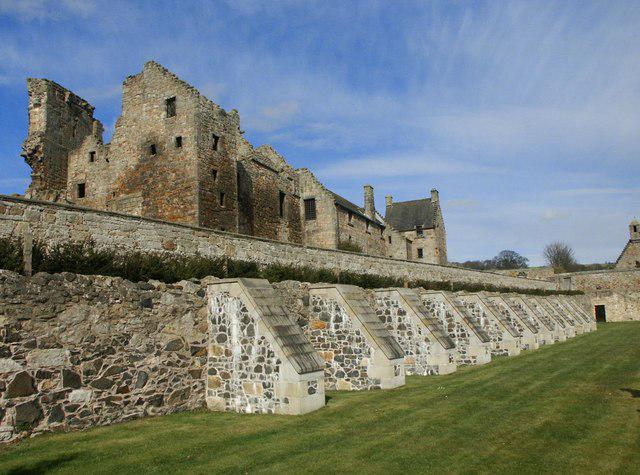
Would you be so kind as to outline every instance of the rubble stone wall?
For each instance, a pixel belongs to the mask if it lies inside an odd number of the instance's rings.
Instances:
[[[337,270],[415,280],[445,281],[467,283],[484,283],[521,289],[538,289],[555,290],[555,283],[500,275],[487,272],[379,257],[327,249],[322,249],[234,234],[103,211],[89,210],[72,206],[34,201],[11,197],[1,196],[0,201],[0,237],[22,238],[27,232],[35,239],[51,244],[75,241],[93,240],[97,247],[127,251],[166,252],[170,250],[182,255],[223,256],[265,264],[305,265],[314,268],[328,268]]]
[[[207,362],[207,330],[205,293],[199,283],[187,281],[172,285],[157,283],[133,283],[118,278],[69,274],[38,274],[29,278],[7,271],[0,271],[0,440],[7,441],[42,432],[77,429],[129,420],[140,417],[194,409],[204,405],[205,395],[203,371]]]

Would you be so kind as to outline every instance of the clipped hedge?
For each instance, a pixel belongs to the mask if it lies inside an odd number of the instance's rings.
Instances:
[[[212,276],[220,278],[242,277],[249,278],[263,278],[273,282],[292,280],[314,283],[338,283],[355,285],[364,288],[404,287],[404,279],[343,271],[339,272],[326,268],[316,268],[278,264],[261,265],[257,263],[220,257],[214,258],[199,256],[186,257],[174,254],[133,252],[121,253],[114,251],[97,249],[91,240],[79,243],[71,242],[48,247],[40,242],[34,242],[32,264],[33,272],[91,274],[121,277],[131,281],[157,280],[169,283]],[[490,284],[417,280],[405,283],[412,288],[420,287],[435,290],[479,292],[477,291],[510,292],[537,295],[567,294],[572,295],[584,294],[580,291],[556,291],[502,287]],[[22,272],[22,248],[19,240],[0,239],[0,268]]]

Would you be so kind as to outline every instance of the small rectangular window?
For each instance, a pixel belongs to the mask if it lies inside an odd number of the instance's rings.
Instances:
[[[182,136],[176,136],[175,139],[174,144],[176,148],[181,148],[182,146],[183,141],[182,140]]]
[[[149,152],[151,156],[155,156],[157,152],[155,144],[151,144],[149,148]]]
[[[366,224],[366,232],[369,233],[370,233],[370,223],[367,219]]]
[[[165,100],[166,112],[166,116],[167,118],[176,116],[176,97],[172,97]]]
[[[416,228],[416,233],[418,236],[422,236],[423,234],[423,227],[419,225],[417,225]]]
[[[315,198],[304,199],[305,220],[315,220],[316,218],[316,202]]]
[[[77,186],[77,197],[80,198],[84,198],[86,195],[86,187],[85,183],[78,183]]]
[[[388,243],[391,244],[392,242],[392,236],[388,236]]]
[[[348,212],[348,222],[349,224],[353,224],[353,214],[352,212]]]
[[[636,225],[633,226],[633,231],[636,232],[638,232],[638,226]]]
[[[219,203],[221,207],[224,207],[225,205],[225,194],[224,192],[220,192],[219,195]]]
[[[211,172],[214,183],[218,182],[217,181],[218,175],[218,173],[217,169],[212,169],[212,171]]]
[[[279,194],[279,212],[280,218],[284,218],[285,212],[285,200],[286,196],[284,192],[280,191]]]
[[[418,248],[417,251],[417,257],[419,258],[423,258],[423,250],[422,248]]]
[[[215,151],[219,150],[218,149],[219,142],[220,138],[218,135],[214,134],[212,134],[212,149]]]
[[[89,162],[95,162],[96,154],[96,152],[94,151],[90,151],[89,154]]]

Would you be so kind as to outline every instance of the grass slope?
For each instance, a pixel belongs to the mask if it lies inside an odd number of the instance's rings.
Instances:
[[[182,472],[199,473],[222,472],[335,472],[536,473],[545,472],[578,473],[639,473],[640,456],[640,323],[601,324],[597,332],[512,358],[500,358],[483,367],[464,368],[449,376],[407,378],[407,386],[395,390],[354,393],[331,392],[327,408],[305,416],[293,417],[194,412],[147,419],[81,432],[42,436],[0,449],[0,471],[4,473],[99,473]]]

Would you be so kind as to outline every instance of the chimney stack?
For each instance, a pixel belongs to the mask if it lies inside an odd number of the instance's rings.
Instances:
[[[438,190],[434,188],[434,189],[431,190],[431,199],[432,203],[437,204],[439,203],[439,195]]]
[[[365,215],[374,221],[375,218],[375,210],[374,195],[374,191],[372,186],[367,184],[368,185],[364,185],[364,203]]]
[[[388,195],[384,198],[386,198],[386,207],[388,207],[392,206],[393,202],[393,197],[390,195]]]

